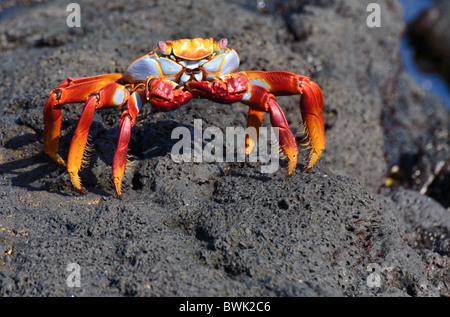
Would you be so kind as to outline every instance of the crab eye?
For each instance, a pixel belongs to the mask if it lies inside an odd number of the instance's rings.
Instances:
[[[172,54],[168,56],[170,57],[169,58],[173,60],[176,60],[175,56]]]
[[[167,47],[166,43],[163,41],[159,41],[158,44],[158,48],[163,52],[165,52]]]
[[[220,41],[219,45],[221,49],[223,49],[227,46],[228,40],[226,38],[222,38]]]

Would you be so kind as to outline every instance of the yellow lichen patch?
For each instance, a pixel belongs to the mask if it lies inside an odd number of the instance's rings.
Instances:
[[[100,203],[101,199],[102,198],[98,198],[93,200],[89,202],[88,201],[88,205],[90,205],[95,204],[95,205]]]
[[[28,232],[25,230],[17,230],[13,228],[7,227],[0,227],[0,233],[5,234],[7,234],[11,236],[18,237],[24,237],[28,236]]]

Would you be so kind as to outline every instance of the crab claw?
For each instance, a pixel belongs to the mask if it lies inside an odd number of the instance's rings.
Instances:
[[[192,100],[192,95],[189,91],[185,91],[181,88],[177,88],[178,84],[174,82],[166,80],[162,78],[151,78],[147,84],[148,88],[147,93],[147,98],[150,102],[153,108],[158,111],[172,111],[179,108],[182,105]]]
[[[308,157],[308,163],[304,170],[307,171],[311,169],[316,163],[318,161],[325,146],[325,140],[323,116],[322,113],[324,105],[324,101],[322,92],[318,85],[312,81],[307,77],[303,77],[300,84],[303,95],[302,95],[300,103],[300,108],[304,125],[308,136],[309,142],[311,148]]]
[[[223,76],[218,79],[216,79],[212,82],[205,81],[199,82],[191,82],[187,84],[188,88],[195,96],[205,98],[216,102],[223,103],[233,103],[241,100],[245,92],[247,92],[248,86],[247,78],[245,75],[237,73],[239,74],[231,74]]]

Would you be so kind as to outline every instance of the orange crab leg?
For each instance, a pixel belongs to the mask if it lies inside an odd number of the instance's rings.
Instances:
[[[62,107],[65,103],[80,102],[84,102],[92,92],[99,89],[110,82],[114,82],[121,78],[121,74],[114,73],[97,76],[80,78],[69,78],[61,83],[57,88],[53,89],[48,99],[44,108],[44,152],[50,156],[54,161],[63,166],[67,165],[58,153],[59,145],[59,139],[61,127]]]
[[[311,149],[308,158],[308,163],[304,171],[311,169],[316,163],[320,157],[322,152],[325,147],[325,141],[323,117],[322,113],[324,101],[322,92],[318,85],[313,82],[307,77],[284,71],[271,71],[267,72],[261,71],[244,71],[240,73],[247,75],[248,83],[264,87],[276,96],[301,94],[300,108],[304,125],[309,138]]]
[[[248,113],[247,128],[251,127],[255,128],[256,132],[256,136],[255,134],[253,139],[251,134],[247,134],[246,136],[245,145],[245,151],[246,155],[250,155],[250,154],[256,143],[259,136],[259,129],[262,123],[263,118],[264,116],[264,112],[250,108],[249,109]]]
[[[262,118],[259,112],[268,112],[270,115],[271,126],[278,132],[278,138],[281,148],[289,161],[288,166],[288,176],[291,176],[295,170],[297,162],[298,147],[295,138],[290,129],[285,116],[274,95],[270,93],[267,89],[261,86],[257,85],[248,84],[248,91],[241,100],[242,103],[249,105],[251,109],[257,113],[257,118],[249,118],[250,124],[260,124]]]
[[[278,133],[278,140],[283,151],[289,160],[288,172],[288,176],[292,175],[296,167],[298,150],[296,141],[290,129],[285,116],[274,95],[269,90],[262,86],[248,83],[246,75],[242,73],[234,73],[223,76],[213,82],[193,82],[189,83],[189,89],[197,96],[224,103],[230,103],[238,101],[242,102],[250,107],[248,125],[259,129],[263,116],[263,112],[268,112],[270,116],[271,125]],[[252,145],[252,138],[248,138],[248,151]]]
[[[67,163],[67,169],[72,183],[77,191],[81,193],[85,193],[78,175],[78,171],[80,170],[89,132],[90,125],[91,125],[95,109],[111,107],[122,107],[128,99],[130,95],[129,91],[125,86],[115,83],[110,83],[91,94],[88,98],[85,105],[80,119],[71,142]]]
[[[138,114],[141,108],[146,101],[145,90],[145,85],[141,83],[131,95],[128,100],[126,109],[123,112],[121,116],[119,128],[119,134],[117,148],[114,155],[112,169],[114,184],[117,196],[120,200],[122,197],[121,188],[121,184],[124,173],[127,155],[128,146],[131,135],[131,129],[134,125]]]
[[[309,137],[309,141],[311,148],[308,158],[309,163],[305,168],[306,171],[312,168],[316,163],[318,161],[325,146],[324,125],[322,112],[323,110],[323,95],[318,85],[308,79],[307,83],[302,84],[304,93],[300,103],[301,112],[305,127]]]
[[[131,128],[134,126],[136,118],[143,104],[149,101],[153,109],[160,111],[173,111],[194,98],[189,91],[185,91],[174,82],[152,76],[146,79],[146,84],[141,84],[137,86],[128,101],[127,106],[121,116],[117,149],[114,155],[113,164],[112,168],[115,188],[117,196],[121,199],[122,195],[121,190],[121,183],[124,173],[127,155],[128,146],[131,134]],[[144,89],[147,85],[148,89]]]

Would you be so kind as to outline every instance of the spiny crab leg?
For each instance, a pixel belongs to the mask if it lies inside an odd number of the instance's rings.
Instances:
[[[121,184],[124,173],[127,156],[128,145],[131,137],[131,129],[134,125],[139,112],[146,100],[145,91],[145,84],[139,84],[128,100],[126,108],[121,115],[119,127],[119,134],[117,146],[113,159],[112,170],[115,189],[118,198],[122,200]]]
[[[325,146],[325,139],[323,117],[322,113],[324,104],[323,94],[319,86],[312,81],[307,77],[284,71],[244,71],[240,73],[246,74],[249,83],[261,86],[266,88],[272,93],[277,96],[288,95],[301,94],[300,106],[303,122],[308,138],[311,149],[308,156],[308,162],[303,171],[307,171],[313,167],[319,159]]]
[[[259,135],[259,129],[261,126],[263,120],[264,114],[264,112],[250,108],[249,109],[248,113],[247,128],[251,127],[255,128],[256,133],[255,135],[251,134],[247,134],[246,136],[245,145],[245,153],[246,155],[250,155],[258,139]]]
[[[284,114],[274,96],[293,95],[298,94],[302,95],[300,106],[303,122],[311,149],[308,156],[308,162],[304,169],[306,171],[312,168],[318,160],[325,146],[325,141],[322,111],[323,107],[323,96],[319,87],[307,77],[284,71],[244,71],[223,76],[213,82],[192,82],[188,84],[188,89],[198,96],[222,103],[230,103],[239,101],[250,106],[247,127],[255,127],[257,131],[261,125],[264,112],[269,112],[272,126],[278,130],[280,146],[289,160],[288,175],[292,175],[296,167],[298,150],[297,143],[289,127]],[[251,136],[246,137],[246,154],[250,153],[255,143]]]
[[[67,163],[67,168],[72,183],[77,191],[81,193],[86,193],[81,183],[78,173],[81,167],[90,127],[94,114],[95,109],[113,107],[121,107],[128,100],[130,93],[126,86],[115,83],[109,83],[102,88],[96,91],[89,96],[86,102],[80,119],[74,134],[69,151]]]
[[[114,156],[112,169],[116,193],[119,199],[122,199],[121,184],[126,162],[128,145],[130,140],[131,130],[135,123],[136,118],[141,108],[148,100],[155,110],[164,111],[171,111],[176,109],[188,102],[192,100],[193,97],[191,93],[178,87],[177,83],[160,78],[156,78],[152,76],[147,78],[146,83],[137,86],[128,101],[127,106],[121,116],[117,149]]]
[[[239,73],[233,73],[222,77],[214,82],[193,82],[189,83],[189,89],[195,94],[205,98],[223,103],[230,103],[239,101],[249,106],[251,110],[248,114],[253,115],[249,119],[248,125],[256,127],[258,131],[262,118],[262,113],[266,112],[269,113],[272,127],[278,132],[278,137],[280,145],[284,153],[289,160],[288,176],[292,175],[296,167],[298,150],[295,138],[290,130],[285,116],[274,95],[270,93],[268,89],[258,85],[249,84],[246,75]],[[249,138],[249,147],[251,141]]]
[[[250,106],[250,109],[261,112],[263,111],[269,113],[272,127],[278,132],[278,139],[282,150],[288,159],[289,160],[288,167],[288,176],[291,176],[295,170],[297,162],[298,147],[295,138],[290,129],[285,116],[274,95],[269,92],[266,88],[256,85],[248,84],[248,91],[241,100],[241,102]],[[259,117],[256,119],[249,118],[250,121],[255,120],[249,124],[260,124]]]
[[[303,121],[308,135],[309,143],[312,147],[308,157],[309,164],[303,169],[308,172],[316,163],[318,161],[325,146],[325,138],[323,116],[322,112],[324,104],[322,92],[318,85],[306,78],[303,78],[301,86],[303,89],[303,95],[300,102],[300,107]]]
[[[44,110],[44,152],[48,155],[61,166],[66,166],[66,164],[59,154],[58,154],[60,130],[61,130],[62,106],[67,103],[84,102],[91,93],[99,89],[109,83],[114,82],[121,78],[121,74],[115,73],[96,76],[80,78],[69,78],[61,83],[57,88],[53,89],[46,103]]]

